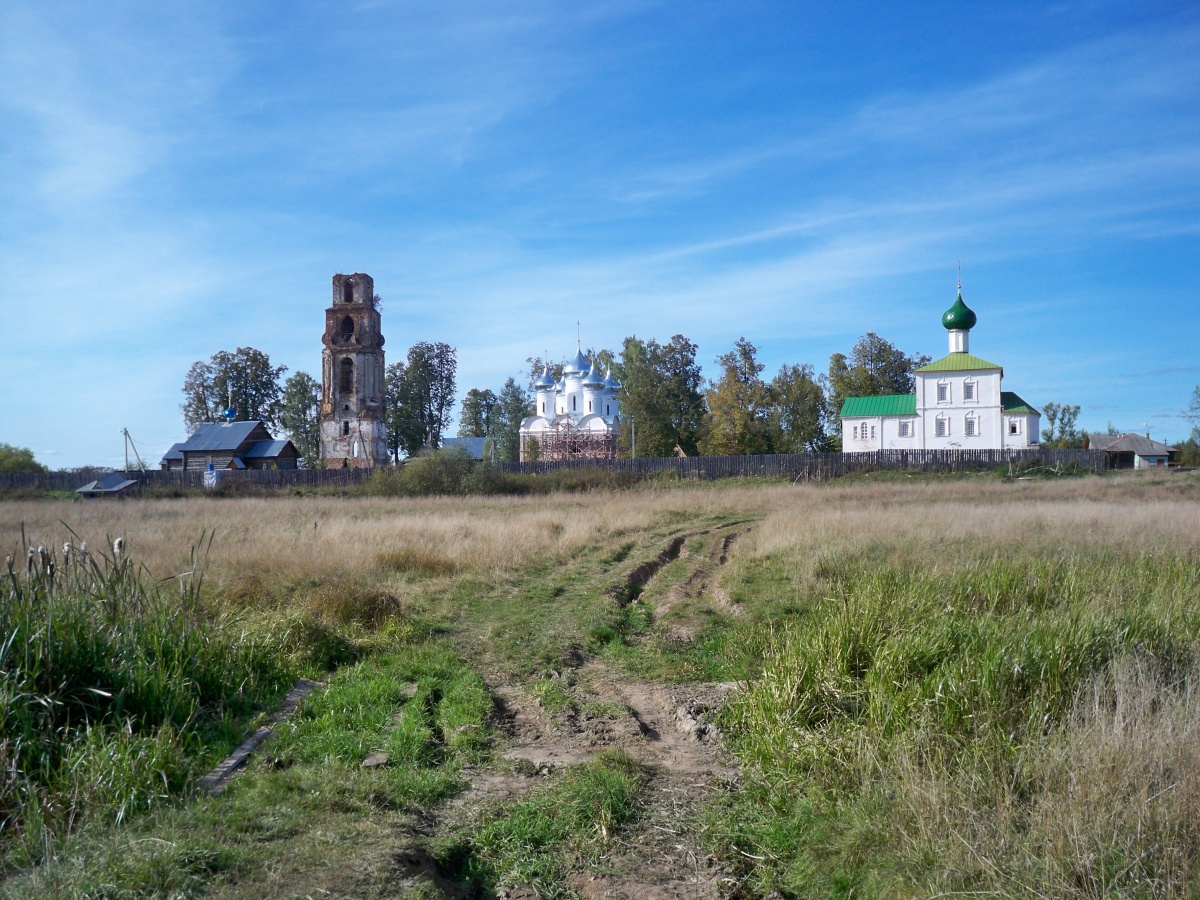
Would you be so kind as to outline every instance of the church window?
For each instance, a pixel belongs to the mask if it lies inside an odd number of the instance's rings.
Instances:
[[[963,399],[966,401],[972,401],[976,400],[976,382],[968,381],[963,384]]]
[[[870,435],[871,439],[876,439],[876,426],[872,425],[870,428]]]
[[[341,322],[340,329],[343,340],[347,340],[353,336],[354,332],[354,320],[349,316],[345,316]]]
[[[937,385],[937,402],[942,403],[949,402],[950,398],[950,386],[947,382],[942,382]]]
[[[343,302],[348,303],[353,303],[354,297],[353,283],[349,280],[343,281]]]
[[[545,414],[546,411],[545,406],[546,406],[545,401],[541,401],[541,414]]]
[[[899,437],[907,437],[911,436],[911,423],[907,421],[901,421],[899,424]]]
[[[611,415],[611,406],[607,403],[605,408],[606,410],[605,415]]]
[[[353,361],[348,357],[344,357],[340,363],[340,373],[339,390],[342,392],[350,392],[353,388]]]
[[[974,436],[978,434],[977,423],[977,419],[971,415],[965,418],[965,435],[970,436]]]
[[[943,418],[937,418],[935,424],[935,436],[940,437],[946,437],[949,433],[948,420]]]
[[[350,430],[350,421],[343,421],[342,432],[342,436],[349,436]]]
[[[588,411],[590,414],[593,410],[593,401],[589,400],[588,403]]]
[[[576,411],[577,409],[577,399],[576,397],[572,397],[572,411]]]
[[[1009,435],[1018,435],[1021,433],[1020,426],[1020,419],[1009,419]]]

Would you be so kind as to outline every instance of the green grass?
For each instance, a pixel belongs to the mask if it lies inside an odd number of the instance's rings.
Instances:
[[[1054,883],[1067,892],[1075,875],[1105,895],[1122,895],[1163,876],[1146,851],[1171,847],[1194,867],[1200,860],[1200,842],[1150,802],[1136,828],[1156,838],[1135,842],[1132,856],[1094,832],[1094,825],[1071,820],[1093,841],[1094,866],[1052,848],[1046,823],[1070,789],[1050,783],[1062,754],[1071,750],[1079,703],[1117,668],[1137,659],[1166,697],[1190,697],[1198,662],[1200,570],[1195,559],[1179,556],[1125,557],[1112,553],[1043,556],[1031,553],[947,562],[931,567],[829,557],[807,599],[809,611],[772,630],[759,675],[727,711],[724,724],[730,745],[753,774],[744,793],[727,801],[714,826],[722,851],[759,890],[807,896],[923,896],[925,892],[994,891],[1006,897],[1016,884]],[[1163,778],[1200,779],[1200,773],[1182,764]],[[1154,748],[1143,748],[1142,768],[1157,765]],[[982,827],[991,820],[1005,823],[998,831]],[[1167,742],[1160,752],[1177,753],[1178,746]]]
[[[283,642],[271,636],[242,630],[234,620],[207,617],[198,604],[200,577],[181,577],[177,591],[164,589],[136,571],[132,560],[71,553],[66,560],[36,550],[27,567],[10,561],[1,586],[8,598],[0,608],[0,751],[5,775],[0,780],[0,842],[5,868],[38,860],[50,843],[95,819],[118,822],[182,791],[198,769],[226,750],[250,716],[272,704],[292,682],[296,670]]]
[[[500,887],[532,886],[540,896],[549,898],[573,896],[565,884],[571,864],[594,859],[617,838],[621,830],[637,815],[640,794],[648,777],[634,759],[618,749],[603,752],[589,763],[571,769],[553,784],[521,800],[486,811],[477,825],[442,843],[439,854],[442,865],[463,881],[474,884],[490,894]]]

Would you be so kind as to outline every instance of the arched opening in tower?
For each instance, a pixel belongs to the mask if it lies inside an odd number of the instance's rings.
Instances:
[[[348,303],[354,303],[354,287],[352,282],[348,279],[343,282],[343,302]]]
[[[349,340],[354,334],[355,327],[353,319],[349,316],[345,316],[340,323],[340,329],[343,340]]]
[[[348,357],[342,359],[340,363],[340,369],[339,390],[343,393],[350,393],[353,389],[353,383],[354,365],[352,360]]]

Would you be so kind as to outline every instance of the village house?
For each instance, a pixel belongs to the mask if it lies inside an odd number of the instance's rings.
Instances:
[[[1138,469],[1167,467],[1177,459],[1179,449],[1151,439],[1149,434],[1128,433],[1115,435],[1107,434],[1085,434],[1084,445],[1085,449],[1102,450],[1107,454],[1109,469]]]
[[[960,284],[957,299],[941,318],[949,339],[949,354],[914,371],[915,390],[913,394],[846,398],[840,411],[843,452],[863,452],[884,450],[951,449],[957,450],[1026,449],[1040,444],[1040,412],[1014,393],[1002,390],[1003,367],[969,353],[969,332],[977,323],[977,315],[963,302]]]
[[[291,441],[274,439],[261,421],[233,421],[230,409],[225,422],[202,423],[185,442],[174,444],[163,457],[160,466],[165,471],[206,471],[210,466],[215,470],[271,469],[296,469],[299,453]]]

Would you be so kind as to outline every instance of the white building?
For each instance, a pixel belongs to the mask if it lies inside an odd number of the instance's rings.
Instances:
[[[1014,393],[1002,390],[1003,367],[969,353],[969,332],[978,319],[962,300],[960,287],[956,303],[941,317],[949,338],[949,354],[915,371],[915,394],[847,398],[841,409],[843,452],[916,449],[1025,449],[1039,445],[1040,413]]]
[[[621,422],[618,397],[621,386],[610,371],[602,375],[595,364],[577,349],[575,357],[563,367],[562,381],[556,382],[547,367],[535,383],[535,414],[526,418],[521,425],[521,459],[608,459],[616,457],[616,432]]]

